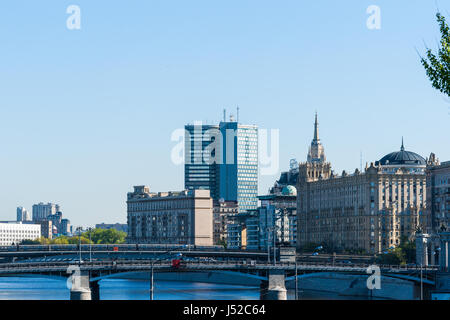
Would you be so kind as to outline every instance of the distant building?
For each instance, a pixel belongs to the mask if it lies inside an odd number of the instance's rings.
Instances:
[[[246,239],[245,244],[245,249],[248,250],[259,250],[260,248],[259,243],[260,245],[260,234],[259,236],[260,228],[260,220],[258,216],[250,211],[245,215],[248,215],[245,220],[245,234],[242,235]]]
[[[215,200],[237,201],[240,213],[250,209],[256,209],[257,205],[258,179],[258,126],[240,124],[231,117],[229,122],[225,120],[218,125],[203,125],[199,123],[185,126],[185,188],[189,190],[210,190],[211,197]]]
[[[32,210],[32,220],[35,222],[47,220],[48,216],[56,214],[60,209],[59,205],[51,203],[49,203],[45,204],[41,202],[41,203],[33,205]]]
[[[71,230],[71,226],[70,221],[69,219],[61,219],[61,221],[59,233],[63,235],[70,235],[72,234]]]
[[[430,217],[430,229],[425,231],[428,233],[436,233],[443,227],[450,231],[450,161],[444,162],[440,164],[435,159],[435,155],[433,153],[428,160],[429,166],[428,164],[426,172],[427,186],[427,210]]]
[[[240,213],[257,208],[258,202],[257,196],[258,194],[258,128],[254,125],[242,125],[230,118],[230,122],[220,122],[220,130],[222,138],[222,153],[220,159],[222,160],[219,166],[219,197],[227,201],[238,201],[238,209]]]
[[[110,229],[115,229],[113,230],[121,231],[127,233],[128,231],[128,225],[126,224],[114,223],[116,224],[108,224],[103,223],[99,224],[96,224],[94,228],[107,230]]]
[[[261,208],[258,208],[261,219],[260,232],[261,241],[260,245],[263,249],[268,245],[264,242],[269,238],[273,240],[272,236],[267,234],[267,228],[271,228],[275,227],[277,230],[275,234],[277,243],[294,246],[296,246],[297,234],[297,191],[295,186],[286,184],[281,190],[272,189],[272,191],[276,191],[276,193],[257,197],[261,200]]]
[[[60,212],[56,212],[55,214],[51,215],[48,216],[46,220],[52,222],[52,228],[53,232],[52,232],[54,235],[63,233],[59,231],[61,231],[62,213]]]
[[[52,221],[47,220],[41,220],[43,221],[32,222],[35,224],[40,224],[41,236],[48,239],[52,239],[53,237],[53,233],[54,233]]]
[[[147,186],[134,186],[134,192],[129,192],[127,196],[127,212],[128,230],[127,243],[177,244],[213,245],[213,201],[208,190],[187,190],[179,192],[167,192],[151,193]]]
[[[17,221],[20,222],[30,221],[32,220],[31,215],[29,211],[22,207],[18,207],[17,210]]]
[[[356,169],[352,175],[344,172],[339,177],[331,169],[331,164],[326,161],[324,149],[319,139],[317,116],[316,116],[314,135],[306,162],[300,164],[297,187],[297,213],[298,225],[297,247],[301,250],[305,246],[313,244],[323,244],[332,250],[364,251],[373,254],[399,245],[402,237],[412,238],[419,227],[423,229],[429,224],[426,212],[426,194],[425,159],[413,152],[405,150],[403,142],[399,151],[392,152],[366,168],[364,173]]]
[[[214,227],[213,236],[215,245],[219,244],[226,243],[227,237],[227,233],[228,217],[237,213],[238,211],[238,206],[236,201],[213,200],[213,229]]]
[[[282,193],[284,188],[286,187],[290,188],[292,187],[296,188],[295,187],[297,184],[299,169],[298,163],[295,159],[291,159],[290,162],[290,167],[289,171],[283,172],[281,173],[280,177],[275,183],[273,187],[269,190],[269,194],[280,194]]]
[[[258,250],[266,250],[274,245],[279,246],[296,246],[296,228],[297,224],[296,217],[296,191],[295,187],[289,185],[284,187],[280,193],[267,195],[258,197],[261,202],[261,206],[253,210],[248,210],[244,213],[227,214],[226,235],[227,248],[237,249]]]
[[[27,224],[20,222],[0,222],[0,245],[4,246],[20,244],[23,240],[35,240],[41,236],[41,226],[38,224]]]
[[[243,228],[241,223],[229,223],[227,226],[227,249],[241,249],[242,247],[242,232]]]
[[[210,190],[211,197],[215,200],[219,200],[219,169],[218,165],[214,160],[216,150],[208,150],[209,146],[216,140],[219,140],[220,131],[218,125],[204,125],[200,123],[196,123],[193,125],[185,125],[185,189],[190,190]]]

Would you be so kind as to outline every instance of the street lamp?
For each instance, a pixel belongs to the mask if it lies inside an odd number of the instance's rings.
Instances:
[[[158,258],[160,259],[152,260],[151,261],[151,269],[150,286],[150,300],[154,300],[154,272],[153,268],[154,266],[154,262],[157,262],[163,260],[163,258]],[[177,257],[181,257],[182,255],[183,254],[179,253],[178,252]],[[168,252],[164,252],[171,254],[171,251],[166,251]],[[162,254],[164,254],[163,252]]]
[[[91,235],[92,229],[90,226],[88,229],[89,233],[89,237],[90,249],[90,262],[92,262],[92,246]]]
[[[79,237],[79,262],[81,265],[82,261],[82,257],[81,244],[81,232],[82,228],[81,226],[77,228]]]
[[[284,211],[283,208],[280,212],[276,212],[274,209],[273,220],[273,226],[267,227],[267,244],[268,262],[270,265],[270,252],[269,247],[270,239],[270,233],[274,234],[273,235],[273,261],[275,266],[276,264],[276,230],[282,228],[278,226],[277,227],[276,222],[284,215]]]

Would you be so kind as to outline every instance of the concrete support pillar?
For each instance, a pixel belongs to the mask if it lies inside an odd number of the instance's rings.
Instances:
[[[92,299],[90,286],[89,279],[89,272],[87,271],[77,271],[71,276],[72,284],[72,285],[70,289],[70,300],[90,300]]]
[[[91,282],[90,283],[91,299],[96,301],[100,300],[100,290],[99,281],[93,281]]]
[[[261,300],[287,300],[287,291],[285,285],[285,275],[283,270],[270,270],[268,274],[268,281],[262,281],[261,286],[261,290],[260,294],[261,296]]]
[[[70,300],[91,300],[91,293],[90,289],[86,288],[75,288],[70,290]]]

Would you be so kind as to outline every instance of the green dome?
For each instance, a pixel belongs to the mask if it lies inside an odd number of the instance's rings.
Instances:
[[[285,186],[282,190],[282,195],[286,195],[295,196],[297,195],[297,191],[295,187],[291,185],[287,185],[289,186]]]

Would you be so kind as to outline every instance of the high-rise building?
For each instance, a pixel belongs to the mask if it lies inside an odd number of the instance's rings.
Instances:
[[[374,163],[367,165],[363,173],[356,169],[353,175],[343,171],[341,176],[336,174],[331,170],[331,164],[326,161],[323,147],[319,139],[317,116],[316,117],[314,135],[306,162],[299,165],[299,173],[297,187],[297,246],[301,250],[305,247],[322,244],[331,250],[345,250],[358,252],[379,253],[391,247],[398,246],[403,238],[412,238],[417,230],[426,228],[429,222],[426,212],[426,181],[425,176],[426,160],[416,153],[405,150],[403,143],[400,150],[390,153]]]
[[[31,221],[31,215],[29,211],[22,207],[18,207],[17,210],[17,220],[18,222],[22,222]]]
[[[219,165],[219,197],[227,201],[238,201],[239,214],[248,210],[253,210],[257,208],[258,200],[258,128],[254,125],[242,125],[235,121],[232,117],[229,122],[220,122],[220,130],[222,138],[222,145],[221,162]]]
[[[54,214],[49,215],[46,220],[51,221],[52,223],[52,233],[55,234],[62,234],[62,230],[61,226],[62,220],[62,212],[59,211]]]
[[[192,125],[185,125],[185,189],[190,190],[202,189],[206,190],[210,190],[211,197],[216,200],[219,200],[218,170],[218,166],[215,160],[216,152],[216,148],[212,148],[216,142],[220,142],[220,133],[218,125],[203,125],[197,122]]]
[[[60,209],[59,205],[57,204],[49,203],[45,204],[41,202],[41,203],[33,205],[32,210],[32,220],[36,222],[40,221],[44,221],[47,220],[48,216],[56,214]]]
[[[185,126],[185,188],[189,190],[202,189],[210,190],[211,195],[214,200],[234,201],[238,202],[239,212],[256,209],[257,205],[258,179],[258,128],[254,125],[241,125],[231,117],[229,122],[224,121],[217,125],[203,125],[199,123]]]
[[[71,233],[71,229],[70,220],[68,219],[62,219],[61,221],[59,233],[63,235],[70,235]]]

